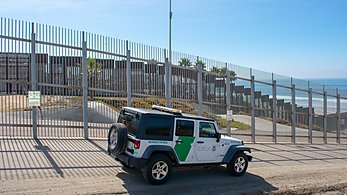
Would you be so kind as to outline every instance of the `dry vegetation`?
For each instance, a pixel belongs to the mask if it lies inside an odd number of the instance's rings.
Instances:
[[[132,106],[138,108],[144,108],[151,109],[152,105],[156,105],[165,106],[166,104],[166,100],[162,98],[136,98],[132,99]],[[119,112],[121,108],[127,105],[127,100],[124,98],[95,98],[95,101],[103,103],[107,105],[113,109]],[[197,109],[194,108],[194,106],[186,102],[176,100],[172,100],[172,107],[176,109],[182,110],[183,113],[193,114],[197,115]],[[216,120],[219,126],[224,128],[228,125],[226,119],[222,119],[222,118],[212,113],[207,112],[203,112],[203,116],[210,118],[212,118]],[[231,126],[240,130],[246,130],[250,129],[250,126],[246,124],[240,122],[234,121],[232,121]]]

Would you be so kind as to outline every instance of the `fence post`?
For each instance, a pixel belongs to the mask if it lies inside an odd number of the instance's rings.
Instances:
[[[170,55],[168,65],[169,69],[168,70],[168,91],[169,103],[169,107],[173,106],[172,105],[172,58],[171,60],[172,56],[172,54],[170,51]]]
[[[323,131],[324,141],[325,145],[327,142],[327,130],[328,126],[327,125],[328,121],[327,110],[327,93],[325,89],[323,92],[323,96],[324,100],[323,103],[324,109],[323,107],[324,116],[323,129],[324,127]]]
[[[296,113],[295,96],[295,84],[292,84],[291,89],[291,95],[292,95],[291,99],[292,109],[291,107],[292,114],[291,119],[292,117],[292,127],[291,132],[292,130],[291,134],[292,138],[292,143],[296,143]]]
[[[341,129],[341,112],[340,114],[341,108],[340,99],[340,95],[338,91],[338,88],[337,90],[337,110],[336,108],[337,116],[337,135],[336,140],[337,138],[336,142],[339,143],[340,143]]]
[[[252,142],[254,143],[256,142],[255,127],[255,82],[254,75],[253,77],[251,72],[251,128]]]
[[[227,69],[226,74],[226,100],[227,110],[228,112],[231,108],[231,91],[230,84],[231,86],[230,70],[228,68],[227,63],[226,65]],[[231,126],[230,121],[227,120],[227,132],[230,137],[231,134]]]
[[[165,66],[165,93],[166,103],[166,107],[171,107],[171,95],[170,90],[171,90],[170,79],[169,72],[170,74],[169,60],[166,56],[166,50],[164,50]]]
[[[202,84],[203,80],[202,82],[202,66],[199,62],[198,67],[198,115],[201,116],[202,116],[203,112],[202,103],[203,100],[202,95],[202,86],[203,88]],[[199,58],[199,56],[197,59],[198,62]]]
[[[130,53],[128,41],[126,41],[126,56],[127,58],[126,63],[126,67],[127,83],[127,106],[130,107],[132,106],[131,99],[132,99],[131,94],[132,86],[131,79],[132,81],[131,76],[131,68]]]
[[[34,27],[34,23],[32,23],[31,43],[31,89],[32,91],[36,91],[37,89],[37,75],[36,56],[36,36]],[[32,109],[32,136],[35,140],[37,137],[37,113],[36,106],[33,106]]]
[[[312,88],[309,88],[309,99],[308,103],[309,109],[309,132],[308,130],[309,143],[313,143],[312,136],[313,120],[313,114],[312,99]]]
[[[273,80],[272,83],[272,89],[273,105],[273,142],[276,143],[277,143],[277,93],[276,89],[277,85],[276,80]]]
[[[85,40],[85,32],[83,32],[82,37],[83,42],[82,43],[82,85],[83,103],[83,118],[84,134],[84,138],[87,139],[89,138],[88,123],[88,80],[87,61],[87,43]]]

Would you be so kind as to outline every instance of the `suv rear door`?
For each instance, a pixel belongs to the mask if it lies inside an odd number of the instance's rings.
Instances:
[[[128,134],[128,142],[126,152],[128,155],[132,155],[134,156],[139,155],[137,151],[136,150],[134,142],[135,142],[139,132],[138,133],[140,126],[140,122],[142,115],[139,113],[134,113],[123,109],[123,111],[122,109],[118,118],[118,123],[122,123],[126,125]]]

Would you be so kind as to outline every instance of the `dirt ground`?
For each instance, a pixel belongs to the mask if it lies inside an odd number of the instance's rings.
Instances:
[[[133,169],[123,168],[120,163],[105,153],[106,140],[60,139],[33,140],[13,139],[0,139],[0,193],[7,194],[208,194],[212,193],[219,194],[261,194],[265,193],[274,194],[342,194],[347,192],[347,145],[327,144],[329,145],[307,144],[249,144],[253,149],[252,155],[255,159],[249,165],[247,173],[241,177],[232,177],[227,174],[224,166],[206,168],[200,167],[189,168],[183,167],[174,169],[172,176],[166,185],[159,186],[152,186],[144,182],[141,172]]]
[[[141,174],[136,171],[131,170],[126,172],[118,173],[113,176],[105,177],[60,178],[52,179],[9,180],[0,182],[2,188],[1,193],[8,194],[129,194],[208,194],[212,193],[219,194],[286,194],[296,194],[347,193],[346,166],[328,166],[324,170],[320,165],[314,166],[289,166],[282,168],[250,168],[247,174],[239,178],[229,178],[224,173],[224,168],[220,167],[208,169],[178,170],[176,169],[172,178],[167,184],[160,186],[151,186],[145,183],[142,183]],[[329,173],[326,172],[329,168]]]

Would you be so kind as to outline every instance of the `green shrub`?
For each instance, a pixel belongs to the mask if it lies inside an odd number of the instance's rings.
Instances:
[[[251,115],[243,111],[240,111],[236,114],[239,115]]]
[[[156,98],[150,97],[148,98],[136,98],[132,99],[132,106],[138,108],[152,109],[152,105],[166,106],[166,100],[163,98]],[[95,101],[98,102],[102,103],[109,106],[112,110],[120,111],[122,107],[128,106],[127,105],[127,100],[124,98],[118,98],[98,97],[94,97]],[[172,100],[172,107],[176,109],[182,110],[183,113],[193,114],[197,115],[197,110],[191,105],[185,102],[180,101],[176,100]],[[220,127],[224,128],[228,125],[226,119],[223,119],[215,114],[206,112],[203,112],[203,116],[205,117],[214,119]],[[231,127],[236,128],[241,130],[245,130],[250,129],[250,126],[236,121],[232,121],[231,126]]]
[[[231,127],[233,128],[237,128],[239,130],[248,130],[252,127],[251,126],[237,121],[231,121]],[[227,120],[225,119],[219,118],[217,121],[217,123],[220,127],[225,128],[227,127]]]

